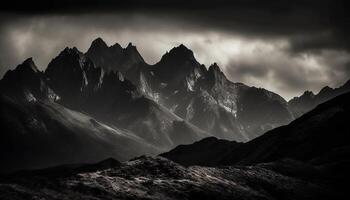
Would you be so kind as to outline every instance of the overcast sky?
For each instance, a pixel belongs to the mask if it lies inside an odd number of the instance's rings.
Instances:
[[[83,52],[87,50],[92,40],[98,37],[102,38],[110,45],[118,43],[125,47],[130,41],[136,46],[148,64],[155,64],[165,52],[182,43],[193,51],[198,61],[208,66],[216,61],[230,80],[268,89],[277,93],[288,99],[294,96],[299,96],[304,90],[311,90],[317,93],[325,84],[336,88],[350,78],[349,18],[346,14],[347,6],[345,1],[283,1],[256,1],[251,0],[243,1],[230,1],[216,0],[215,4],[193,1],[169,1],[165,3],[156,0],[146,4],[136,0],[129,3],[112,3],[116,1],[79,1],[73,4],[65,0],[51,2],[52,3],[32,2],[15,6],[18,1],[13,1],[13,7],[2,8],[0,18],[0,75],[13,68],[27,58],[32,57],[40,69],[44,70],[51,59],[67,46],[75,46]]]

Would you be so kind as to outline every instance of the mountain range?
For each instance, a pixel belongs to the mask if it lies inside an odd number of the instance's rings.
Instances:
[[[230,140],[239,143],[249,141],[272,129],[289,123],[297,116],[311,109],[319,103],[349,90],[348,83],[337,89],[328,89],[319,93],[312,104],[302,96],[288,102],[277,94],[262,88],[251,87],[244,84],[231,82],[216,63],[207,68],[196,60],[192,51],[183,45],[174,48],[162,56],[161,60],[153,65],[147,64],[135,47],[131,43],[124,49],[118,44],[109,46],[100,38],[96,38],[86,53],[81,52],[76,48],[64,48],[48,65],[44,71],[39,70],[31,58],[6,73],[0,82],[1,102],[0,118],[3,129],[1,136],[1,156],[5,164],[0,167],[3,172],[46,167],[70,163],[89,163],[112,157],[120,161],[125,161],[139,155],[156,155],[182,144],[189,144],[208,137]]]
[[[349,155],[350,151],[349,135],[350,93],[348,92],[319,105],[314,109],[287,125],[272,130],[246,143],[242,143],[212,138],[207,138],[190,145],[181,145],[172,150],[157,157],[142,156],[121,163],[113,159],[104,160],[95,164],[64,165],[45,169],[19,172],[0,177],[0,199],[26,199],[33,197],[40,199],[174,199],[217,199],[221,200],[232,199],[248,200],[269,199],[348,199],[347,182],[349,178]]]
[[[350,91],[350,81],[349,79],[346,83],[341,86],[337,88],[332,88],[328,86],[323,87],[319,92],[319,93],[315,94],[311,91],[306,91],[299,97],[295,97],[288,102],[289,106],[289,108],[295,117],[298,117],[314,108],[318,105],[331,99],[337,96],[345,93]]]

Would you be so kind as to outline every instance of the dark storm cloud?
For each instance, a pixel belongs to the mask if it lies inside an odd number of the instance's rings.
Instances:
[[[287,36],[296,35],[295,40],[302,39],[301,35],[314,35],[318,37],[324,36],[325,32],[331,32],[328,38],[322,38],[321,42],[327,46],[333,46],[327,43],[338,43],[334,46],[341,44],[334,39],[339,37],[346,40],[349,29],[349,17],[347,13],[349,6],[348,1],[344,0],[264,0],[223,0],[209,1],[187,0],[170,0],[166,1],[156,0],[149,1],[139,0],[118,1],[112,0],[62,0],[40,1],[42,0],[19,2],[15,0],[10,2],[11,6],[4,6],[0,8],[6,11],[14,11],[24,13],[40,14],[44,13],[49,14],[55,13],[62,14],[100,13],[141,12],[155,15],[159,13],[158,17],[166,17],[189,21],[200,26],[220,28],[226,30],[244,32],[248,35],[269,36]],[[314,39],[307,47],[308,49],[313,44],[318,45]]]
[[[4,11],[25,14],[64,14],[109,13],[118,14],[127,12],[152,16],[153,19],[165,19],[179,23],[190,24],[189,28],[196,29],[201,28],[219,30],[229,32],[237,32],[243,34],[247,37],[286,38],[290,39],[290,51],[295,52],[323,49],[343,49],[348,50],[350,44],[349,37],[350,19],[347,13],[349,6],[348,1],[344,0],[267,0],[263,1],[259,0],[225,0],[207,1],[185,0],[170,0],[166,1],[156,0],[149,1],[137,0],[122,1],[108,0],[62,0],[40,1],[42,0],[20,2],[15,0],[10,2],[11,6],[4,6],[0,8]]]
[[[76,46],[83,51],[86,51],[91,41],[97,37],[103,37],[110,46],[117,41],[124,46],[131,41],[135,44],[148,62],[153,63],[157,62],[162,54],[174,46],[183,43],[193,50],[199,61],[208,65],[213,62],[218,62],[231,80],[269,89],[274,91],[288,98],[301,93],[306,89],[312,90],[316,92],[325,85],[337,86],[349,78],[349,19],[347,12],[349,3],[345,1],[318,0],[302,1],[273,0],[263,1],[249,0],[230,1],[218,0],[209,2],[188,0],[152,1],[133,0],[129,1],[120,1],[104,0],[100,1],[86,0],[71,1],[65,0],[19,2],[15,0],[10,2],[13,6],[1,7],[0,28],[0,70],[1,76],[8,67],[12,68],[27,57],[32,57],[43,70],[48,62],[66,46]]]

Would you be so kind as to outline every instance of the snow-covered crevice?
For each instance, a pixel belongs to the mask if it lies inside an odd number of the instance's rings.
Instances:
[[[25,99],[26,97],[27,102],[32,102],[32,103],[37,101],[36,97],[30,92],[27,90],[23,93],[25,94]]]
[[[187,76],[186,75],[185,81],[187,88],[187,90],[192,92],[196,90],[196,85],[197,81],[201,76],[202,78],[202,74],[200,70],[196,67],[197,68],[194,68],[192,72]]]
[[[102,86],[105,74],[105,70],[101,68],[99,77],[98,82],[94,89],[95,91],[101,88],[101,86]]]
[[[140,76],[140,88],[141,92],[147,96],[151,99],[158,103],[159,103],[160,99],[160,97],[159,93],[153,92],[147,81],[147,80],[143,73],[141,73]]]
[[[186,78],[186,80],[187,90],[193,92],[194,91],[194,87],[195,81],[194,80],[190,78]]]
[[[119,81],[124,82],[125,79],[122,73],[118,71],[117,73],[118,79]]]

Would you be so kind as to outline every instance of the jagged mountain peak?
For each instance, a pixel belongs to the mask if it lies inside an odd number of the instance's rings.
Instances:
[[[306,90],[303,94],[302,96],[307,96],[312,97],[316,95],[311,91],[307,90]]]
[[[101,38],[98,38],[93,41],[91,46],[85,54],[89,58],[93,61],[96,66],[101,67],[107,71],[120,71],[125,74],[130,68],[135,67],[135,65],[145,62],[135,46],[130,42],[124,49],[120,44],[116,43],[112,46],[108,46]]]
[[[301,96],[295,97],[291,99],[288,103],[292,106],[302,99],[302,100],[307,101],[309,101],[315,98],[316,96],[312,91],[306,90]]]
[[[169,61],[181,62],[186,61],[193,61],[197,63],[196,59],[195,59],[193,51],[187,48],[185,45],[181,44],[180,45],[171,49],[170,51],[163,55],[163,56],[160,62]]]
[[[128,45],[124,50],[125,51],[125,55],[129,57],[130,60],[131,58],[131,61],[136,63],[139,62],[144,62],[144,60],[141,55],[138,51],[135,45],[133,45],[130,41]]]
[[[89,50],[92,49],[98,49],[98,50],[110,48],[108,46],[102,38],[99,37],[94,40],[92,42],[90,46]]]
[[[185,45],[181,43],[179,46],[178,46],[174,48],[185,50],[191,50],[185,46]]]
[[[39,71],[32,58],[27,58],[23,63],[19,65],[13,70],[8,71],[0,82],[0,93],[4,94],[21,102],[23,101],[34,102],[39,98],[42,99],[50,99],[55,101],[57,99],[57,95],[49,88],[45,81],[44,75],[42,71]]]
[[[18,78],[19,73],[22,78],[23,78],[27,76],[30,76],[39,72],[39,71],[32,58],[30,58],[32,57],[28,58],[21,64],[17,66],[14,70],[10,70],[6,72],[3,78],[3,80],[16,78],[16,77]]]
[[[136,48],[137,47],[133,45],[132,42],[129,42],[126,48],[128,49],[132,48]]]
[[[226,77],[217,64],[218,63],[214,63],[208,68],[207,75],[207,79],[214,84],[225,84],[223,83],[227,80]]]
[[[346,81],[342,87],[349,88],[350,88],[350,78],[347,82]]]
[[[318,95],[322,94],[321,95],[332,91],[334,89],[328,86],[326,86],[322,88],[318,94]]]
[[[221,69],[217,64],[216,62],[214,63],[213,64],[209,66],[208,71],[208,73],[213,74],[221,75],[225,76],[224,75]]]
[[[103,45],[107,46],[106,42],[100,37],[97,38],[92,41],[92,45]]]
[[[86,61],[86,58],[83,53],[79,51],[76,47],[70,48],[71,47],[67,47],[59,53],[59,55],[52,60],[51,61],[48,65],[48,66],[45,72],[46,74],[50,72],[54,68],[58,68],[56,67],[60,66],[60,68],[68,69],[77,67],[82,68],[82,64],[83,66]],[[92,62],[91,65],[93,65]]]
[[[190,56],[193,56],[193,51],[188,48],[185,45],[181,44],[179,46],[172,48],[169,52],[169,54],[182,54]]]
[[[119,43],[115,43],[115,44],[109,47],[110,48],[116,50],[114,49],[119,49],[117,50],[123,49]]]
[[[77,47],[67,47],[59,53],[59,56],[73,55],[78,57],[82,57],[84,55],[83,53],[79,51]]]
[[[25,69],[26,70],[28,69],[34,72],[39,72],[39,71],[32,58],[32,57],[28,58],[20,65],[16,67],[18,68],[15,69],[21,70]]]
[[[219,66],[218,66],[216,62],[214,62],[214,63],[210,65],[208,70],[211,71],[212,70],[213,71],[217,71],[221,72],[221,70]]]
[[[26,65],[35,66],[34,62],[32,57],[28,58],[27,59],[23,61],[22,65]]]
[[[102,54],[116,54],[116,52],[119,53],[125,49],[118,43],[113,44],[115,45],[109,46],[107,44],[102,38],[99,37],[92,41],[92,42],[87,52],[87,54],[97,54],[95,53]],[[112,56],[116,56],[114,55],[109,55]]]
[[[340,87],[332,88],[328,86],[323,87],[317,94],[315,94],[309,91],[304,92],[304,94],[299,97],[295,97],[289,101],[289,107],[293,115],[297,117],[314,108],[318,105],[337,96],[347,92],[350,91],[350,80],[344,84]]]

